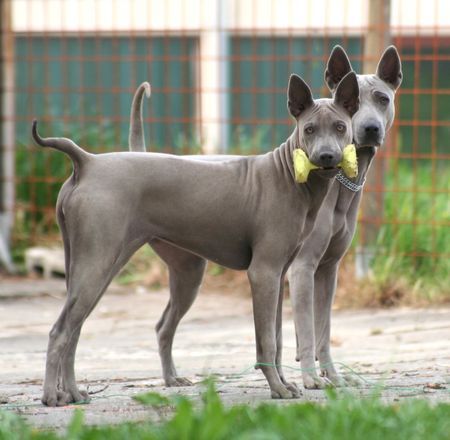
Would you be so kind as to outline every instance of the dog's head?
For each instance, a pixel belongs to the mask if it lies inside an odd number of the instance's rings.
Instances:
[[[357,147],[374,146],[380,146],[384,141],[386,133],[392,124],[395,110],[394,103],[395,93],[402,81],[401,61],[395,46],[389,46],[380,58],[375,74],[357,75],[360,92],[360,104],[359,111],[353,116],[353,140]],[[346,53],[342,47],[335,46],[328,61],[324,76],[327,84],[331,91],[335,94],[339,83],[345,75],[352,71],[352,67]]]
[[[314,100],[310,88],[298,75],[291,75],[288,88],[288,107],[290,114],[296,119],[300,147],[306,154],[311,162],[320,168],[335,169],[342,160],[343,149],[352,142],[352,117],[359,109],[359,88],[355,72],[350,72],[338,83],[333,99],[320,99]]]

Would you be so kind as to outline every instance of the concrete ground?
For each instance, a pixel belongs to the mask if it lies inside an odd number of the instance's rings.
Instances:
[[[87,423],[98,424],[161,417],[158,411],[144,407],[133,401],[132,396],[147,391],[155,391],[164,394],[177,393],[197,398],[202,389],[201,381],[207,375],[214,374],[222,397],[226,403],[255,403],[270,400],[269,388],[261,372],[251,368],[255,361],[254,330],[250,297],[243,295],[226,295],[217,291],[203,291],[179,327],[174,346],[174,357],[179,373],[196,382],[193,387],[165,388],[162,380],[154,327],[168,300],[168,289],[156,291],[112,286],[84,326],[77,353],[76,370],[80,386],[92,393],[92,403],[83,406]],[[353,391],[359,395],[368,395],[377,384],[385,384],[383,395],[388,401],[417,397],[450,402],[450,306],[430,309],[407,309],[334,311],[332,323],[332,351],[336,362],[342,371],[359,376],[364,384]],[[33,426],[64,429],[77,405],[60,408],[46,408],[40,402],[48,333],[62,308],[65,292],[64,282],[58,280],[47,281],[0,280],[0,409],[21,413]],[[300,365],[295,362],[295,338],[289,300],[284,306],[284,348],[283,355],[286,377],[301,385]],[[298,401],[324,401],[325,397],[323,390],[303,390],[303,396]]]

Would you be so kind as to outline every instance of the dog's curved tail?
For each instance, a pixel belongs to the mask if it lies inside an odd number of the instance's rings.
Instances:
[[[151,94],[151,88],[149,82],[143,82],[137,89],[133,98],[130,115],[129,147],[129,151],[141,152],[145,152],[146,150],[144,133],[142,111],[144,91],[147,98],[149,98]]]
[[[53,137],[47,138],[43,138],[38,134],[37,127],[37,120],[33,120],[32,131],[32,136],[34,141],[39,145],[43,147],[50,147],[61,151],[69,156],[73,162],[75,171],[79,168],[85,163],[86,163],[90,156],[90,154],[85,151],[71,140],[67,138],[57,138]]]

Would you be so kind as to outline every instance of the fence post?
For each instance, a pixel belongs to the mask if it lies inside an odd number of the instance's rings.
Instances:
[[[0,114],[0,233],[0,262],[10,273],[15,271],[10,252],[10,238],[13,221],[14,191],[14,115],[15,111],[14,100],[14,38],[12,30],[12,4],[11,0],[0,0]]]
[[[200,37],[200,89],[202,132],[202,142],[203,152],[207,154],[224,153],[227,149],[228,140],[227,113],[227,100],[226,89],[228,85],[227,64],[228,45],[227,24],[227,9],[229,5],[226,0],[214,0],[202,4],[207,9],[203,11],[204,17]],[[214,17],[212,26],[204,25],[211,22],[211,17]]]
[[[374,246],[383,215],[384,207],[384,197],[385,159],[382,149],[372,164],[367,177],[366,187],[367,191],[362,199],[360,215],[364,222],[364,226],[360,228],[360,243],[355,260],[357,277],[363,277],[367,275],[375,252]],[[363,65],[363,74],[369,74],[375,73],[380,56],[391,41],[390,26],[391,0],[369,0],[368,21],[368,29],[364,42]]]

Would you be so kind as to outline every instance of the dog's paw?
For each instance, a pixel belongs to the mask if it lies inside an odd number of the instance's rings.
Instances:
[[[364,385],[364,381],[359,378],[359,377],[355,375],[345,374],[342,378],[345,382],[346,386],[357,387],[361,387]]]
[[[44,392],[44,394],[41,400],[44,405],[51,407],[55,407],[64,406],[72,402],[72,396],[67,392],[60,390],[53,392],[47,392],[49,393]]]
[[[342,387],[350,386],[350,384],[340,375],[337,372],[333,371],[323,370],[321,372],[321,378],[329,382],[330,386],[343,388]]]
[[[301,390],[298,387],[296,383],[292,382],[291,383],[287,382],[285,384],[286,388],[292,392],[296,398],[300,397],[302,394]]]
[[[283,374],[280,374],[280,378],[282,383],[287,389],[291,391],[299,397],[302,394],[300,390],[295,382],[287,382]]]
[[[305,374],[307,375],[303,375],[303,382],[305,389],[324,389],[328,387],[333,386],[333,383],[326,377],[320,377],[316,375]]]
[[[81,402],[85,403],[89,403],[91,399],[87,391],[81,390],[83,391],[77,390],[75,390],[70,393],[72,397],[72,403],[77,403]]]
[[[356,376],[348,374],[342,376],[335,372],[331,373],[324,371],[326,372],[322,372],[323,377],[329,381],[333,386],[337,388],[352,387],[359,387],[363,385],[363,381]]]
[[[44,393],[41,399],[42,404],[43,404],[50,407],[56,407],[58,402],[58,394],[62,392],[58,392],[54,391],[56,392],[44,392]]]
[[[90,401],[90,397],[86,391],[82,391],[70,392],[62,390],[58,390],[55,392],[45,392],[41,400],[44,405],[51,407],[57,407],[64,406],[68,405],[72,403],[83,402],[87,403]]]
[[[349,385],[341,376],[337,375],[338,376],[332,376],[329,378],[327,378],[332,385],[332,386],[337,388],[341,388],[345,387]]]
[[[289,389],[288,388],[283,386],[284,387],[279,387],[275,390],[271,388],[271,397],[274,399],[290,399],[299,398],[301,394],[297,387],[295,385],[295,388]]]
[[[170,377],[165,380],[165,383],[167,387],[181,387],[192,386],[193,384],[190,380],[184,377],[177,377],[173,376],[175,377]]]

